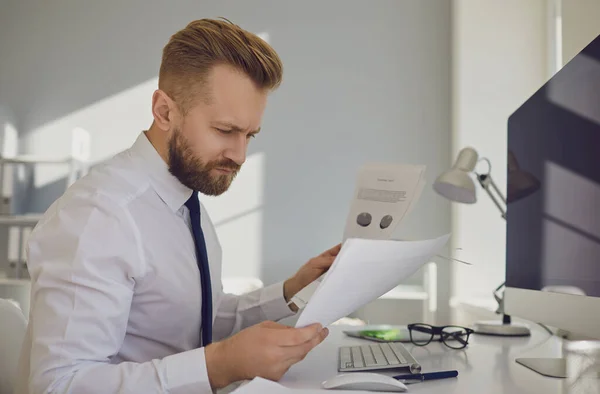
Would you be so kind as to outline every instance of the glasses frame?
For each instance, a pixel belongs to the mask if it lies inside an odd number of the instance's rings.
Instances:
[[[411,343],[417,346],[425,346],[431,343],[436,335],[440,336],[436,340],[443,343],[448,347],[454,349],[462,349],[467,348],[470,335],[474,334],[474,330],[469,328],[455,325],[435,326],[429,324],[421,323],[414,323],[407,326],[409,331]],[[466,332],[466,339],[464,339],[464,343],[462,347],[457,347],[447,343],[446,339],[451,336],[443,331],[447,328],[455,328],[463,330]],[[431,329],[432,333],[430,338],[427,342],[423,341],[417,341],[413,340],[413,330],[417,326],[422,326]],[[463,343],[463,339],[455,339],[461,343]],[[416,332],[423,333],[422,331],[416,330]]]

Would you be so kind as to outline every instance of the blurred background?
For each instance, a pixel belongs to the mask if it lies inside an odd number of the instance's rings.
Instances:
[[[129,147],[141,131],[151,126],[151,95],[156,88],[162,49],[172,34],[196,18],[224,17],[265,39],[277,50],[284,64],[284,84],[270,97],[260,137],[250,144],[248,159],[231,189],[221,197],[203,199],[217,228],[224,251],[225,288],[235,292],[285,279],[310,258],[341,241],[359,166],[372,161],[427,165],[427,185],[414,211],[399,226],[394,236],[415,239],[433,237],[452,231],[453,237],[444,254],[469,261],[472,267],[438,258],[391,292],[352,315],[371,323],[450,322],[458,313],[493,314],[495,306],[491,291],[504,280],[505,224],[491,200],[482,197],[476,205],[452,204],[430,188],[436,177],[451,166],[460,148],[473,146],[493,163],[494,180],[504,192],[506,185],[506,128],[508,116],[600,32],[600,2],[592,0],[403,0],[207,1],[107,0],[100,2],[68,0],[0,0],[0,143],[2,186],[0,229],[0,297],[15,299],[28,311],[28,282],[23,247],[32,226],[66,187],[90,167]]]

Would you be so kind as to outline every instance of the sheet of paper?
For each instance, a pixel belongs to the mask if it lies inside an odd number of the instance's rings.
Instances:
[[[354,193],[346,223],[343,236],[343,241],[349,238],[382,239],[389,239],[394,230],[409,210],[413,208],[424,186],[424,179],[425,165],[418,165],[375,163],[370,163],[361,167],[358,174]]]
[[[343,243],[349,238],[389,239],[392,234],[399,224],[416,206],[425,187],[426,183],[424,176],[426,166],[420,165],[390,164],[383,163],[370,163],[361,167],[357,179],[353,200],[348,214],[343,237]],[[325,274],[305,287],[294,296],[291,301],[301,310],[305,307],[325,276]],[[358,223],[358,214],[367,212],[371,217],[371,223],[364,227]],[[380,228],[381,221],[386,214],[392,216],[392,220],[387,228],[383,229]]]
[[[421,177],[417,186],[415,190],[415,193],[407,209],[407,210],[402,218],[403,219],[405,218],[410,214],[417,204],[424,189],[427,183],[424,177]]]
[[[430,240],[410,241],[388,240],[377,240],[353,238],[346,240],[334,262],[310,298],[309,302],[303,310],[295,326],[302,327],[315,323],[320,323],[325,327],[381,296],[391,290],[415,272],[432,258],[447,242],[450,236],[449,234]]]
[[[241,386],[232,392],[232,394],[271,394],[288,393],[292,393],[292,390],[283,386],[278,383],[265,379],[257,377],[251,381]]]

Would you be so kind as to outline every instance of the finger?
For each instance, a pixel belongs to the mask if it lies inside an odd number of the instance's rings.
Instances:
[[[295,347],[290,347],[290,359],[295,363],[300,361],[305,358],[308,353],[322,342],[328,336],[329,330],[325,327],[319,334],[309,341],[305,343]]]
[[[322,330],[322,326],[317,323],[301,328],[294,328],[290,330],[285,331],[281,331],[273,334],[278,336],[277,343],[281,346],[287,347],[291,347],[298,346],[311,340],[317,336]]]
[[[342,244],[341,243],[322,253],[321,256],[337,256],[337,255],[341,249]]]
[[[295,359],[302,359],[313,349],[321,343],[322,343],[329,333],[329,329],[325,328],[319,334],[309,341],[290,349],[293,349],[295,353],[292,357]]]
[[[330,268],[334,261],[335,261],[335,257],[331,256],[322,256],[314,259],[311,264],[313,268],[315,268],[323,270]]]
[[[286,329],[291,328],[291,327],[272,321],[263,321],[260,325],[265,328],[278,329]]]

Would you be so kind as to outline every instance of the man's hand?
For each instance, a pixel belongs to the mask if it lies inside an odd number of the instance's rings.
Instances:
[[[243,330],[228,339],[208,345],[205,349],[206,364],[210,383],[213,389],[221,388],[237,381],[259,377],[275,381],[279,380],[292,365],[304,359],[308,352],[324,340],[328,333],[328,328],[322,329],[320,325],[316,324],[302,328],[293,328],[270,321],[266,321]]]
[[[318,278],[329,269],[341,249],[341,243],[313,258],[300,268],[295,275],[287,280],[284,284],[284,295],[286,302],[289,302],[294,295],[306,286]],[[292,304],[291,307],[294,311],[297,311],[297,307]]]

